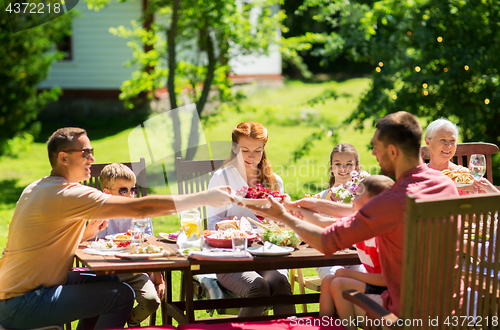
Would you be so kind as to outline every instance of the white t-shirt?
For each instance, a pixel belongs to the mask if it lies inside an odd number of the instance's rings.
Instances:
[[[231,165],[224,168],[217,170],[213,175],[208,186],[208,189],[220,186],[230,186],[233,191],[238,190],[245,186],[248,186],[248,184],[238,171],[236,167]],[[215,229],[215,224],[219,221],[234,216],[239,218],[243,216],[252,218],[253,219],[257,219],[252,210],[233,204],[228,206],[218,208],[209,206],[207,207],[208,225],[208,229],[212,230]],[[279,190],[283,195],[283,181],[279,175],[274,174],[279,186]]]

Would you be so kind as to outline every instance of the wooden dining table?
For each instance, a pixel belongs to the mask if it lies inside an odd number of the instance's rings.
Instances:
[[[256,256],[252,258],[244,258],[240,260],[198,260],[179,255],[175,244],[166,241],[160,237],[149,236],[146,243],[162,247],[172,255],[152,259],[140,260],[131,260],[123,259],[113,256],[94,255],[83,252],[84,246],[79,247],[76,253],[76,258],[78,262],[98,274],[114,274],[136,272],[147,272],[160,271],[164,274],[166,285],[166,292],[162,310],[162,319],[164,324],[172,324],[172,318],[180,324],[191,323],[199,321],[208,322],[221,322],[220,318],[196,320],[194,314],[195,310],[199,310],[242,307],[262,306],[262,297],[252,298],[241,298],[194,300],[194,293],[192,281],[193,275],[200,274],[240,272],[254,270],[291,269],[340,265],[351,265],[360,263],[356,250],[342,250],[328,257],[315,249],[303,244],[288,255],[272,256]],[[296,304],[319,303],[319,293],[308,293],[289,296],[274,296],[265,298],[265,304],[269,306],[280,304]],[[178,301],[173,301],[172,271],[182,271],[184,298]],[[295,316],[317,315],[317,313],[299,313]],[[273,318],[273,316],[261,316],[251,320]],[[239,322],[247,319],[238,318]]]

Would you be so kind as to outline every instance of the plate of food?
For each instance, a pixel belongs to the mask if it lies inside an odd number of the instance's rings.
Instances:
[[[470,172],[467,168],[463,167],[460,167],[454,171],[453,171],[446,169],[441,172],[451,178],[454,182],[457,188],[461,188],[462,189],[467,188],[471,188],[473,185],[474,180],[470,173]]]
[[[169,242],[175,243],[179,234],[179,232],[173,233],[166,233],[160,232],[159,235],[161,238]]]
[[[119,242],[117,243],[112,240],[105,240],[99,239],[101,240],[95,241],[90,243],[89,248],[93,249],[97,251],[122,251],[128,249],[130,246],[130,242]]]
[[[215,231],[211,231],[207,230],[203,232],[204,237],[208,244],[213,247],[224,248],[232,248],[232,237],[247,237],[247,244],[250,245],[253,240],[257,239],[258,235],[248,233],[240,228],[236,229],[232,227],[219,226],[219,230]],[[220,229],[224,227],[226,229]]]
[[[163,247],[151,245],[148,245],[144,247],[136,246],[138,245],[134,245],[126,252],[124,252],[115,254],[115,257],[127,259],[132,259],[136,260],[139,259],[149,259],[168,256],[174,254],[173,252],[166,251]]]
[[[259,256],[274,256],[287,255],[294,251],[294,247],[284,246],[280,246],[269,242],[265,242],[264,245],[260,246],[249,247],[248,250],[252,255]]]
[[[131,231],[129,230],[125,233],[120,233],[111,235],[107,235],[104,237],[108,240],[111,240],[121,242],[125,242],[130,241],[132,240]],[[151,236],[148,234],[144,234],[144,236],[145,238]],[[138,239],[138,237],[134,238],[137,239]]]
[[[269,202],[268,198],[271,197],[278,202],[282,202],[286,200],[290,200],[289,196],[285,194],[282,194],[278,191],[271,192],[270,190],[258,184],[257,187],[249,187],[245,186],[238,190],[235,195],[235,200],[245,205],[260,206],[268,206]]]

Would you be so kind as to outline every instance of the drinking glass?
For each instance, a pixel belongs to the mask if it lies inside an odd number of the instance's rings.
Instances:
[[[132,234],[140,236],[139,237],[139,242],[140,246],[142,246],[144,242],[144,234],[145,230],[147,227],[149,222],[147,218],[139,218],[137,219],[133,219],[131,223],[132,228],[131,229]]]
[[[476,180],[478,180],[482,178],[485,173],[486,165],[485,155],[481,154],[472,154],[470,158],[469,164],[469,168],[471,176]]]
[[[202,233],[202,229],[200,213],[197,209],[193,209],[180,212],[180,231],[179,235],[177,239],[177,244],[179,248],[179,252],[183,253],[186,251],[197,249],[198,250],[202,250],[204,242]]]
[[[248,244],[247,237],[232,237],[232,246],[233,254],[235,257],[246,256],[247,246]]]

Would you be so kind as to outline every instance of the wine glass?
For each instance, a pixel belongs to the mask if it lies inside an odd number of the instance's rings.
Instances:
[[[140,246],[142,246],[144,242],[144,232],[148,225],[148,219],[146,218],[139,218],[137,219],[133,219],[131,223],[132,228],[132,233],[137,233],[139,236],[139,240]]]
[[[469,165],[470,174],[476,181],[482,178],[485,173],[486,166],[486,162],[485,155],[481,154],[472,154],[470,158]]]

